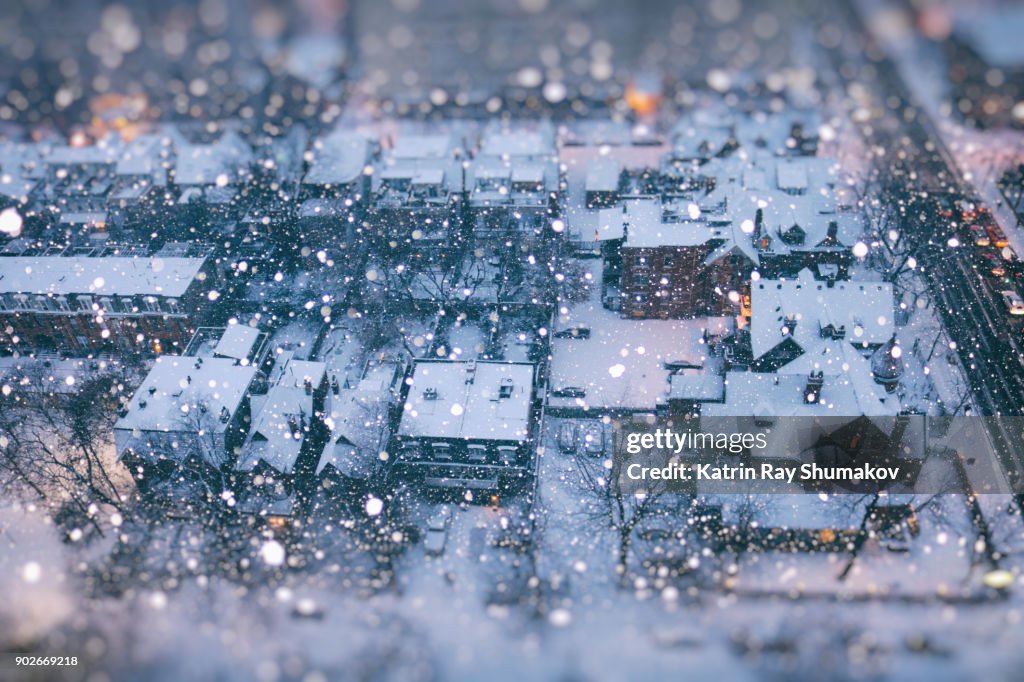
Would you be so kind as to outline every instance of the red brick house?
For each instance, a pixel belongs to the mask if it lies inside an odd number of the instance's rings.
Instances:
[[[652,318],[686,318],[735,314],[748,286],[754,259],[745,247],[750,240],[734,239],[731,221],[716,222],[712,215],[699,220],[696,211],[681,216],[665,208],[660,201],[644,199],[626,202],[623,208],[624,239],[619,250],[622,263],[620,286],[620,312],[625,317]]]
[[[209,292],[215,288],[213,272],[205,257],[144,257],[20,256],[0,258],[0,346],[26,351],[57,351],[85,353],[107,348],[140,349],[152,352],[170,352],[174,349],[182,350],[196,327],[198,317],[209,302]]]

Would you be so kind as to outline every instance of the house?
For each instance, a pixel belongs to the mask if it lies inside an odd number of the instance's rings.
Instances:
[[[249,393],[257,374],[256,368],[240,364],[235,359],[195,356],[168,356],[160,356],[127,405],[114,427],[116,450],[121,460],[137,474],[136,478],[147,483],[184,466],[221,472],[234,461],[236,449],[244,442],[250,416]]]
[[[328,134],[316,139],[306,154],[308,169],[302,179],[301,186],[303,198],[327,198],[363,200],[368,192],[370,175],[366,171],[367,165],[371,162],[376,146],[370,138],[342,127],[337,127]]]
[[[243,214],[243,207],[240,202],[240,193],[249,183],[253,176],[251,167],[255,157],[251,146],[235,130],[227,130],[214,140],[194,142],[187,139],[179,133],[175,135],[174,142],[175,163],[171,179],[179,194],[176,203],[176,210],[181,220],[191,227],[205,219],[217,221],[237,219]]]
[[[45,167],[42,162],[38,145],[23,142],[3,141],[0,144],[0,207],[8,204],[27,205],[37,186],[41,183]]]
[[[747,241],[755,252],[756,266],[761,275],[768,278],[791,277],[808,268],[820,279],[846,279],[853,259],[852,248],[865,229],[861,216],[840,204],[836,187],[837,167],[833,160],[819,157],[771,158],[758,155],[755,162],[744,167],[738,176],[734,173],[718,181],[715,192],[723,195],[734,224],[740,225]]]
[[[374,476],[382,472],[387,458],[382,455],[386,450],[391,433],[390,415],[400,396],[404,376],[402,363],[387,357],[380,357],[368,362],[355,385],[340,384],[334,379],[324,422],[331,431],[319,458],[316,473],[322,487],[335,494],[360,494],[366,491]]]
[[[278,356],[268,379],[269,388],[266,395],[252,395],[252,426],[234,466],[235,473],[239,476],[238,507],[241,512],[257,514],[270,513],[264,508],[267,502],[272,500],[273,514],[282,516],[294,503],[304,476],[309,477],[312,473],[319,455],[318,445],[324,434],[323,420],[324,404],[328,386],[325,363],[296,359],[293,351],[286,351]]]
[[[334,250],[348,249],[362,220],[370,192],[371,164],[377,145],[367,136],[339,127],[312,143],[305,157],[308,161],[308,169],[301,181],[298,223],[303,244]]]
[[[418,360],[414,364],[405,389],[404,405],[393,446],[388,451],[395,453],[394,476],[423,480],[426,486],[458,489],[511,490],[533,477],[535,410],[534,391],[535,365],[528,363],[512,363],[481,361],[448,361]]]
[[[453,136],[446,134],[407,134],[399,137],[394,146],[386,150],[372,177],[371,197],[368,218],[378,239],[401,244],[429,258],[440,257],[459,235],[457,203],[465,187],[463,153],[457,147]]]
[[[752,361],[750,366],[754,371],[804,374],[829,368],[847,362],[846,348],[854,349],[862,356],[868,355],[890,341],[895,331],[895,310],[892,284],[882,282],[843,281],[831,283],[816,280],[809,271],[803,270],[796,279],[782,280],[761,279],[751,284],[750,344]]]
[[[617,159],[606,157],[601,157],[590,161],[586,169],[584,190],[585,194],[585,204],[587,208],[606,208],[612,206],[619,200],[619,184],[622,167]]]
[[[532,129],[511,129],[493,128],[485,132],[478,153],[469,167],[467,175],[467,188],[474,221],[474,234],[477,238],[506,239],[511,231],[525,237],[537,234],[557,212],[560,180],[553,130],[548,126],[542,125]]]
[[[162,131],[140,135],[127,143],[117,159],[112,178],[112,185],[106,199],[108,229],[124,226],[137,226],[147,229],[152,221],[146,220],[158,206],[167,200],[166,193],[170,177],[170,170],[175,164],[175,154],[171,136]]]
[[[624,200],[619,216],[604,215],[617,209],[602,210],[602,222],[608,220],[612,226],[620,223],[623,237],[617,256],[621,259],[620,312],[625,317],[648,318],[689,318],[707,315],[726,315],[736,312],[754,264],[752,250],[730,218],[708,203],[703,206],[693,202],[666,204],[655,198]]]
[[[105,240],[109,217],[107,213],[108,197],[114,184],[117,160],[123,150],[123,142],[115,135],[109,135],[96,143],[85,145],[60,144],[45,148],[41,159],[44,172],[42,180],[34,191],[34,199],[54,212],[62,230],[70,232],[73,236]]]
[[[184,347],[212,299],[216,279],[206,257],[187,256],[147,257],[111,256],[44,256],[0,257],[0,344],[8,347],[87,353],[103,348],[144,349],[158,353]]]

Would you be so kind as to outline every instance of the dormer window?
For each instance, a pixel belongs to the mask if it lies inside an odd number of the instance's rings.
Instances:
[[[793,245],[803,245],[807,234],[799,225],[794,223],[788,229],[781,233],[781,238],[786,244]]]

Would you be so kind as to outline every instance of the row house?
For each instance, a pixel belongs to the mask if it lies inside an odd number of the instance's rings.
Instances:
[[[160,353],[184,348],[211,299],[216,285],[216,278],[205,257],[18,256],[0,258],[0,344],[10,349],[54,350],[75,353],[87,353],[106,348],[137,349]]]

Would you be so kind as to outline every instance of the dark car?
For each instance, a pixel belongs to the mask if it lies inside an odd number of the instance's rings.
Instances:
[[[582,398],[586,396],[586,392],[585,389],[578,387],[571,386],[569,387],[564,387],[556,389],[552,391],[552,396],[562,398]]]
[[[559,331],[554,334],[555,338],[589,339],[591,334],[591,328],[584,326],[576,326]]]

